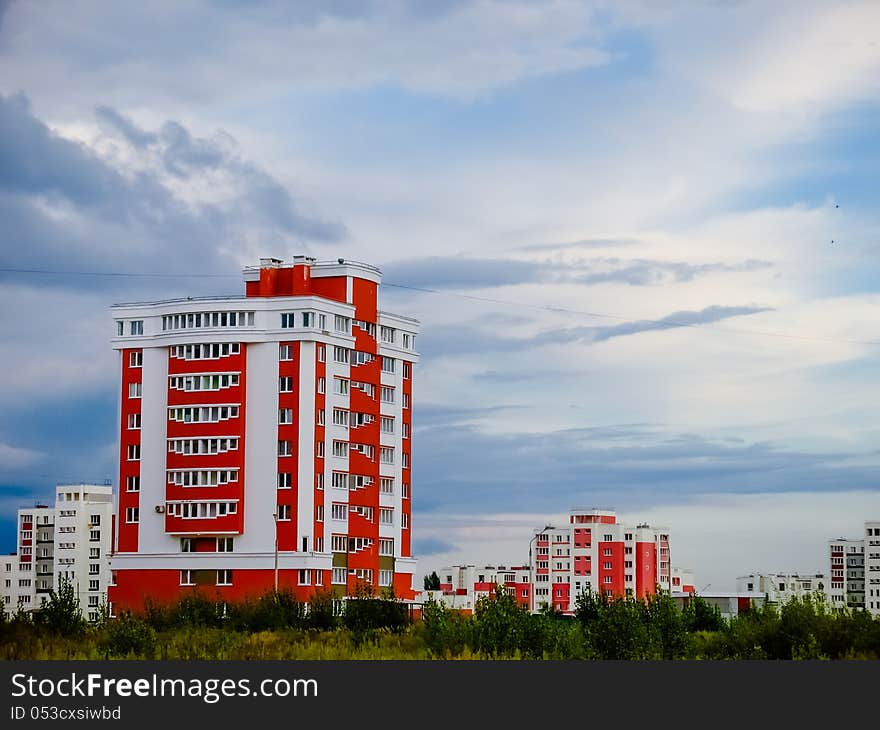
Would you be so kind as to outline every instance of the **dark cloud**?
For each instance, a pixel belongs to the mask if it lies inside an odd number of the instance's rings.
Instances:
[[[97,113],[105,129],[142,154],[143,165],[132,168],[99,156],[89,147],[56,134],[33,115],[25,96],[0,97],[0,216],[2,220],[0,262],[7,267],[110,271],[234,273],[240,256],[253,250],[254,258],[268,246],[282,256],[301,251],[311,243],[337,242],[345,233],[344,226],[305,214],[286,188],[269,173],[239,156],[233,139],[221,134],[209,139],[195,137],[179,123],[168,120],[158,133],[143,130],[113,108],[100,106]],[[175,176],[184,186],[223,187],[224,199],[196,203],[165,185],[166,175]],[[159,172],[149,163],[159,160]]]
[[[699,494],[873,489],[880,477],[880,464],[867,460],[864,454],[812,453],[786,450],[768,442],[740,444],[690,435],[680,438],[657,429],[620,427],[573,429],[548,433],[487,434],[468,424],[452,428],[441,425],[419,432],[419,458],[414,478],[414,499],[417,510],[427,512],[472,513],[501,510],[514,504],[517,511],[554,512],[574,504],[613,504],[620,510],[634,504],[671,504]]]
[[[739,263],[711,263],[695,264],[644,259],[626,259],[603,257],[570,261],[537,261],[457,257],[428,257],[389,263],[382,268],[389,282],[409,286],[434,289],[475,289],[534,283],[563,283],[589,285],[616,283],[634,286],[649,286],[691,281],[699,276],[715,273],[749,272],[771,267],[771,262],[752,260]]]
[[[418,539],[414,540],[413,547],[413,554],[418,557],[423,557],[451,552],[457,547],[453,544],[438,538],[427,537],[427,538]]]
[[[675,312],[656,320],[639,320],[608,326],[586,326],[552,329],[530,337],[509,337],[468,325],[453,325],[435,326],[425,331],[420,337],[420,349],[422,354],[430,358],[457,356],[468,354],[505,352],[523,352],[550,345],[561,344],[599,342],[643,332],[658,331],[709,324],[733,317],[748,315],[772,310],[766,307],[754,306],[725,306],[713,305],[700,310]]]
[[[728,318],[758,313],[772,310],[766,307],[748,306],[733,307],[729,306],[710,306],[698,311],[681,311],[673,313],[659,320],[653,321],[645,320],[630,322],[598,329],[593,336],[593,341],[601,341],[642,332],[655,331],[712,323]]]

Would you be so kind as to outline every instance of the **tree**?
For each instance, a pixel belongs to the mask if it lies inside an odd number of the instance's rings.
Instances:
[[[62,580],[57,591],[51,590],[49,601],[40,609],[38,614],[40,623],[56,633],[67,636],[74,635],[82,632],[85,627],[85,622],[73,584],[67,580]]]
[[[430,575],[426,575],[423,582],[424,586],[424,590],[429,591],[437,591],[441,589],[441,584],[440,579],[435,570]]]

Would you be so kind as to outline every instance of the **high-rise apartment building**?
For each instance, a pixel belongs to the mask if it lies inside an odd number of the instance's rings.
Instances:
[[[750,594],[753,598],[765,597],[769,603],[782,604],[796,597],[801,598],[812,596],[816,597],[821,596],[826,603],[830,603],[829,591],[829,580],[825,574],[755,573],[736,577],[736,591],[741,594]]]
[[[325,263],[301,255],[289,263],[270,258],[244,270],[245,296],[194,298],[113,306],[114,348],[120,352],[119,471],[118,539],[113,560],[115,583],[110,592],[114,608],[140,609],[146,596],[160,602],[174,599],[191,586],[202,586],[224,601],[270,591],[276,583],[306,600],[316,588],[331,589],[339,596],[350,595],[362,586],[393,589],[398,597],[411,598],[415,561],[411,558],[412,388],[417,320],[378,310],[379,269],[343,259]]]
[[[108,485],[74,484],[56,486],[55,504],[18,509],[16,553],[3,557],[0,576],[0,600],[8,614],[17,610],[35,610],[45,604],[52,590],[57,590],[65,580],[72,585],[84,615],[90,620],[97,620],[102,607],[107,601],[107,591],[111,576],[109,564],[113,532],[113,516],[112,487]]]

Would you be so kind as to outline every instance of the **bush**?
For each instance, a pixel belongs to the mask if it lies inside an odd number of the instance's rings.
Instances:
[[[49,601],[35,613],[35,620],[50,631],[61,636],[75,636],[83,633],[86,625],[73,584],[69,581],[62,581],[57,591],[51,591]]]
[[[138,657],[152,657],[155,650],[157,638],[155,630],[144,621],[127,612],[123,614],[117,619],[108,621],[105,626],[101,646],[107,655],[121,657],[129,656]]]

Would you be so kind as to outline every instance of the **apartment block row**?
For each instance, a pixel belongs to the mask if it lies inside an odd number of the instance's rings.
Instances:
[[[37,609],[45,604],[53,590],[57,591],[65,581],[72,586],[86,618],[94,621],[107,603],[108,589],[112,577],[110,564],[114,526],[114,509],[111,485],[68,484],[56,486],[54,504],[39,504],[31,508],[22,508],[17,511],[16,552],[0,557],[0,604],[7,614]]]
[[[430,595],[447,605],[471,611],[479,598],[488,595],[500,585],[532,612],[547,606],[564,613],[573,613],[579,594],[589,591],[615,597],[629,595],[644,598],[660,590],[676,592],[694,592],[694,579],[691,571],[672,567],[670,561],[671,551],[669,530],[644,524],[628,525],[620,523],[614,510],[580,509],[571,510],[568,523],[560,526],[548,525],[534,532],[528,543],[529,561],[525,564],[511,567],[462,565],[445,567],[439,571],[440,590]]]

